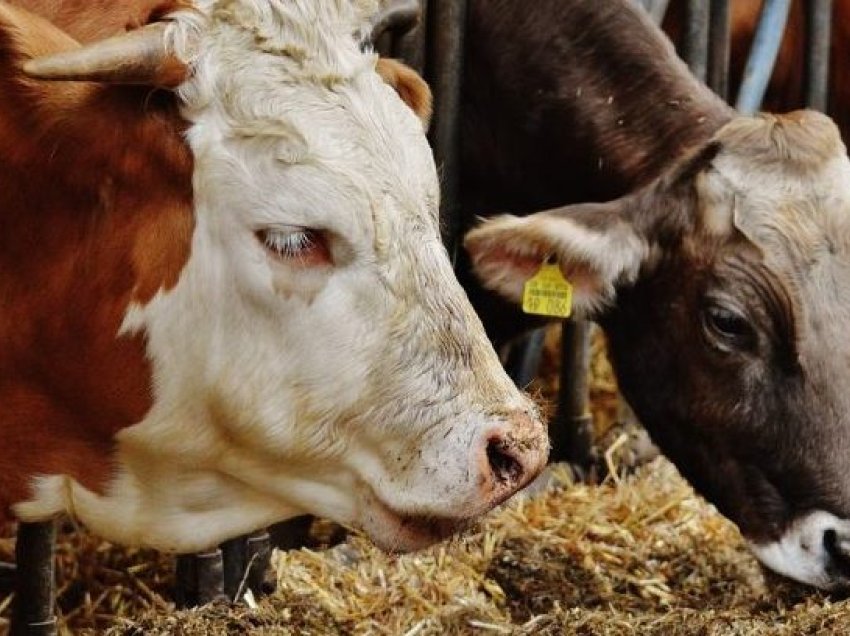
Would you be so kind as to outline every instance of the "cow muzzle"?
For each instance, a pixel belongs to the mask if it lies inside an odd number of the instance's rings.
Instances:
[[[850,591],[850,520],[844,520],[824,511],[814,511],[794,522],[778,540],[768,543],[751,543],[752,550],[759,560],[768,568],[791,579],[829,591]]]
[[[451,439],[451,428],[442,440],[443,448],[430,449],[430,455],[423,456],[415,473],[406,474],[400,483],[417,484],[412,488],[390,487],[388,480],[375,480],[363,502],[361,526],[377,545],[387,550],[404,552],[423,548],[459,532],[530,483],[545,467],[548,455],[548,438],[545,427],[536,417],[525,411],[515,411],[495,417],[497,424],[491,424],[471,437]],[[439,461],[448,448],[459,452],[454,460]]]

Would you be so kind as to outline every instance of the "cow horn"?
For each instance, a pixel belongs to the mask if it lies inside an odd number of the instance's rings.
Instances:
[[[129,32],[69,51],[29,60],[23,66],[24,73],[33,78],[47,80],[91,81],[124,84],[135,84],[174,87],[183,82],[187,75],[187,66],[166,49],[165,36],[166,22],[157,22]]]
[[[386,31],[393,31],[400,33],[404,33],[412,29],[419,21],[421,13],[419,0],[390,0],[387,5],[370,20],[370,30],[368,41],[374,44]]]

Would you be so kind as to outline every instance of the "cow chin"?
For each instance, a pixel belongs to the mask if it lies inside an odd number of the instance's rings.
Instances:
[[[426,548],[465,530],[473,524],[475,517],[444,517],[440,516],[407,514],[395,511],[376,498],[372,498],[368,509],[359,526],[379,548],[388,552],[410,552]]]
[[[761,563],[773,571],[792,579],[828,591],[850,591],[850,521],[841,519],[828,512],[814,511],[794,522],[778,540],[766,543],[752,542],[750,547]]]

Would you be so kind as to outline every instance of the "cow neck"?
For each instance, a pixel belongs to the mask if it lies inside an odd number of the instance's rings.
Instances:
[[[105,486],[111,471],[109,457],[116,431],[140,421],[152,404],[151,375],[143,335],[118,335],[129,305],[146,303],[158,292],[174,285],[189,255],[193,224],[191,178],[193,161],[182,139],[183,126],[171,104],[159,103],[157,95],[139,95],[136,89],[109,91],[89,86],[82,95],[79,84],[57,85],[57,92],[36,105],[17,100],[11,85],[0,100],[0,147],[13,150],[0,158],[0,286],[3,302],[0,318],[0,404],[4,404],[0,428],[0,518],[11,503],[27,498],[33,474],[67,474],[95,491]]]
[[[656,177],[687,150],[702,143],[734,115],[734,111],[689,73],[664,35],[627,1],[599,2],[595,0],[537,0],[534,12],[517,0],[474,0],[471,7],[466,90],[466,184],[487,203],[520,212],[579,201],[612,199]]]

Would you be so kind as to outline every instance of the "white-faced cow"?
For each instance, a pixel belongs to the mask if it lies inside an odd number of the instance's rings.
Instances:
[[[362,51],[356,37],[376,6],[365,0],[198,0],[189,5],[154,7],[125,19],[141,29],[81,48],[69,32],[91,41],[99,18],[124,26],[106,2],[27,2],[47,19],[5,2],[0,8],[0,514],[34,522],[68,511],[108,539],[188,552],[305,511],[359,526],[386,548],[411,549],[436,541],[510,496],[538,473],[547,457],[545,433],[532,404],[510,384],[454,274],[437,232],[438,181],[420,121],[375,72],[376,56]]]
[[[475,269],[487,287],[514,301],[547,256],[554,255],[575,287],[576,311],[599,321],[606,332],[621,389],[656,442],[700,492],[737,523],[764,564],[791,577],[827,589],[850,584],[850,350],[850,163],[835,126],[826,116],[806,111],[780,116],[741,117],[690,75],[662,34],[626,0],[536,0],[533,11],[521,0],[471,1],[464,132],[467,203],[475,213],[521,212],[580,201],[604,201],[635,191],[610,202],[572,205],[526,216],[496,218],[468,234],[466,241]],[[504,319],[492,328],[498,336],[508,336]]]

